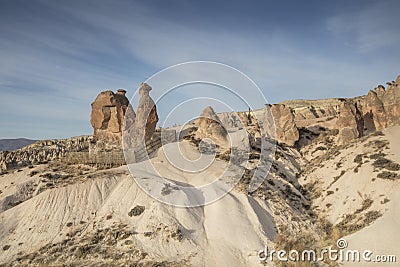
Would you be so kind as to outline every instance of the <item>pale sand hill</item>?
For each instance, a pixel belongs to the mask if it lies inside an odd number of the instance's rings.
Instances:
[[[73,240],[84,240],[88,236],[93,236],[97,229],[111,228],[115,225],[123,225],[122,230],[134,233],[126,239],[133,240],[128,247],[123,240],[108,249],[128,254],[129,248],[133,247],[148,254],[142,261],[157,262],[165,261],[174,262],[184,261],[189,264],[197,266],[259,266],[257,251],[263,248],[264,244],[273,240],[276,235],[276,222],[271,210],[265,202],[234,190],[218,201],[204,207],[192,208],[179,208],[162,204],[142,191],[129,175],[126,166],[108,171],[101,171],[98,178],[89,179],[59,188],[48,189],[16,206],[8,209],[0,214],[0,245],[10,245],[9,249],[0,254],[0,262],[4,263],[14,259],[19,251],[25,254],[36,251],[48,243],[72,242],[68,235],[73,236]],[[181,181],[197,183],[206,183],[210,176],[218,172],[227,163],[216,159],[215,166],[208,169],[209,175],[183,175],[164,163],[161,173],[166,177]],[[15,179],[15,174],[5,175],[1,180],[1,188],[9,184],[11,180],[22,184],[31,179],[28,174],[33,170],[27,168],[17,174],[20,179]],[[137,205],[145,206],[145,210],[141,215],[130,217],[127,213]],[[192,156],[198,153],[192,146],[185,141],[182,147],[185,155]],[[139,175],[150,174],[145,162],[133,167]],[[71,259],[75,253],[64,251],[64,256],[55,262],[60,264]],[[162,150],[152,161],[157,165],[166,160]],[[88,260],[93,264],[103,261],[89,256]],[[16,189],[16,185],[7,188],[9,194]],[[188,197],[177,192],[177,196],[183,198]],[[153,186],[161,190],[162,186]],[[68,245],[63,249],[71,249]]]
[[[378,219],[375,223],[345,238],[349,241],[349,249],[370,250],[374,252],[374,254],[387,255],[396,255],[399,262],[400,248],[399,244],[400,214],[400,183],[397,181],[393,181],[381,186],[376,186],[375,191],[384,193],[390,201],[387,206],[382,218]],[[385,136],[390,143],[390,158],[396,162],[400,162],[400,127],[397,126],[384,130]],[[380,266],[398,266],[398,262],[393,264],[385,263],[379,263]],[[371,262],[365,266],[377,266],[378,263]],[[347,266],[354,266],[357,264],[347,264]]]
[[[149,161],[107,170],[101,170],[81,165],[67,165],[57,162],[20,169],[1,176],[0,183],[0,263],[19,265],[59,265],[68,264],[100,266],[113,264],[121,266],[129,263],[168,266],[260,266],[256,253],[267,243],[272,248],[282,226],[289,227],[288,233],[295,237],[307,232],[317,235],[321,233],[313,222],[312,210],[306,208],[308,194],[313,195],[314,210],[330,221],[337,229],[347,215],[354,215],[335,236],[347,238],[350,248],[367,248],[379,254],[400,254],[396,239],[399,225],[399,182],[376,177],[389,165],[374,167],[375,161],[382,157],[400,163],[399,140],[400,127],[392,127],[382,132],[359,139],[345,146],[337,146],[323,138],[317,139],[311,144],[301,149],[303,157],[293,148],[277,147],[274,165],[262,189],[250,195],[246,194],[248,184],[240,184],[221,199],[205,206],[190,208],[181,208],[163,204],[145,193],[130,176],[128,167],[132,169],[140,185],[151,188],[153,195],[159,196],[163,201],[178,200],[182,203],[200,202],[225,188],[227,183],[242,171],[242,166],[234,166],[225,171],[228,162],[200,152],[195,146],[187,141],[166,145]],[[213,181],[213,177],[226,173],[226,178],[211,189],[198,193],[175,189],[173,184],[196,185],[206,185]],[[182,168],[188,170],[204,168],[200,173],[182,172]],[[299,187],[296,175],[309,192],[305,192]],[[335,135],[328,135],[327,139],[335,139]],[[152,170],[150,163],[156,166],[156,171]],[[378,266],[391,266],[386,263]]]
[[[354,219],[349,221],[348,226],[361,225],[356,232],[344,237],[349,243],[348,249],[371,250],[376,255],[397,255],[398,260],[400,253],[398,242],[400,223],[399,209],[400,203],[400,180],[393,180],[377,178],[378,174],[384,171],[387,164],[379,171],[373,164],[377,159],[371,155],[384,153],[383,157],[398,162],[400,161],[400,126],[384,129],[383,136],[378,135],[365,137],[360,141],[356,141],[340,149],[340,153],[331,153],[322,163],[314,165],[315,169],[310,170],[304,174],[301,183],[306,184],[318,180],[314,193],[317,197],[314,202],[315,208],[326,215],[327,219],[334,224],[342,222],[346,215],[354,215]],[[383,216],[375,218],[369,223],[363,222],[364,218],[375,213],[367,213],[377,211]],[[369,263],[368,266],[397,266],[396,263]],[[355,159],[357,155],[365,154],[358,168]],[[361,263],[345,263],[344,266],[360,266]],[[363,208],[363,204],[368,203],[368,199],[373,202]],[[309,153],[309,159],[314,158]],[[362,266],[368,265],[362,262]]]

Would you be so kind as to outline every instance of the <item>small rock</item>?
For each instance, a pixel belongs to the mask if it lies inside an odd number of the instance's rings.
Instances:
[[[138,216],[142,214],[144,212],[145,208],[146,207],[138,205],[136,206],[132,209],[131,210],[130,212],[129,210],[128,216],[132,217],[133,216]]]

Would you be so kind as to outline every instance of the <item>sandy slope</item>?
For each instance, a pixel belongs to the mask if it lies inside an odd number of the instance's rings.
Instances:
[[[373,135],[357,140],[347,146],[318,149],[324,143],[315,143],[303,150],[304,159],[295,149],[279,147],[272,168],[262,189],[252,194],[246,194],[247,184],[239,185],[217,201],[213,197],[227,189],[242,170],[239,166],[229,166],[225,160],[215,159],[213,155],[202,154],[188,141],[165,145],[152,160],[108,170],[98,170],[80,165],[45,164],[2,175],[0,179],[0,262],[7,265],[17,258],[21,258],[20,264],[56,264],[101,265],[137,263],[166,263],[170,266],[260,266],[256,252],[264,247],[264,243],[272,244],[281,226],[287,226],[293,234],[305,231],[314,232],[306,201],[298,182],[307,186],[315,182],[312,188],[314,209],[335,225],[340,224],[349,215],[353,216],[347,226],[364,224],[355,231],[344,234],[350,249],[371,249],[376,254],[400,254],[397,239],[399,228],[400,182],[396,180],[378,178],[378,174],[385,170],[386,164],[380,169],[373,166],[380,157],[400,163],[400,127],[393,127],[384,131],[384,135]],[[201,203],[210,200],[210,205],[188,208],[176,207],[161,203],[154,196],[165,202],[174,201],[180,205]],[[367,223],[364,222],[371,212],[381,215]],[[296,177],[301,165],[305,170],[298,181]],[[129,168],[137,179],[130,177]],[[58,178],[48,178],[58,172]],[[151,196],[141,189],[151,190]]]
[[[400,230],[400,181],[391,181],[384,185],[375,187],[374,190],[385,194],[388,199],[390,200],[382,217],[378,219],[375,223],[347,237],[346,238],[349,244],[349,249],[370,250],[374,252],[374,255],[397,255],[397,263],[380,263],[372,262],[364,264],[367,266],[398,266],[398,262],[400,261],[400,248],[399,244]],[[400,142],[399,138],[400,134],[400,127],[392,127],[383,131],[387,140],[390,142],[390,158],[397,162],[400,162]],[[357,263],[348,263],[347,266],[355,266]]]
[[[398,163],[400,159],[400,127],[396,126],[383,130],[384,136],[370,136],[341,148],[339,153],[328,156],[326,160],[302,177],[301,183],[306,184],[310,182],[317,181],[316,191],[321,193],[314,201],[315,208],[323,214],[334,224],[341,223],[347,214],[355,216],[350,224],[362,223],[368,212],[375,211],[381,212],[382,216],[368,224],[364,225],[362,229],[344,237],[348,243],[348,249],[371,250],[376,255],[397,255],[397,262],[400,258],[400,248],[397,243],[400,235],[400,218],[399,214],[400,198],[400,181],[378,178],[377,174],[383,172],[372,165],[376,159],[371,155],[383,153],[384,157]],[[368,263],[344,263],[343,266],[396,266],[395,263],[379,263],[374,262]],[[356,155],[364,155],[359,167],[355,161]],[[372,200],[372,204],[362,208],[365,200]]]
[[[128,174],[126,166],[104,172],[99,177],[58,188],[48,189],[1,213],[0,214],[0,242],[1,246],[9,245],[10,249],[0,252],[0,262],[4,263],[16,258],[16,253],[26,254],[37,250],[48,243],[62,242],[69,239],[68,234],[76,231],[75,238],[93,235],[97,229],[103,229],[116,224],[123,224],[125,229],[136,232],[130,237],[134,247],[149,254],[143,260],[162,261],[177,261],[184,260],[196,266],[258,266],[257,251],[263,248],[265,242],[274,238],[276,234],[274,218],[264,202],[253,198],[234,190],[218,201],[206,206],[194,208],[181,208],[163,204],[146,194]],[[214,167],[208,168],[209,175],[188,175],[177,172],[173,166],[163,165],[162,176],[172,178],[176,181],[189,183],[194,179],[193,183],[208,183],[212,173],[218,173],[227,163],[217,160]],[[128,216],[129,211],[137,205],[145,206],[145,211],[138,216]],[[140,163],[133,167],[138,174],[149,173],[145,163]],[[20,184],[30,179],[38,179],[28,177],[29,168],[18,174]],[[165,155],[161,154],[152,160],[156,164],[165,160]],[[6,183],[15,176],[11,174],[2,177],[2,182]],[[187,153],[193,156],[195,152],[188,146],[183,146]],[[185,202],[186,195],[175,191],[171,195],[177,194]],[[118,243],[113,247],[123,250],[125,245]],[[183,238],[174,238],[173,233],[179,233]],[[153,186],[154,190],[163,190],[161,186]],[[10,194],[13,189],[9,188],[6,194]],[[100,260],[92,258],[93,263]],[[201,181],[202,177],[207,180]],[[72,254],[70,260],[74,259]]]

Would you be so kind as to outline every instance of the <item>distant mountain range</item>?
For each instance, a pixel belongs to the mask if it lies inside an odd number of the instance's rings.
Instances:
[[[33,143],[37,141],[38,140],[32,140],[24,138],[19,138],[15,139],[0,139],[0,151],[10,151],[18,149]]]

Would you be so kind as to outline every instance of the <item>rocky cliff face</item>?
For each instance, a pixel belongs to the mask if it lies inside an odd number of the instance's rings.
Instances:
[[[367,96],[362,96],[349,99],[298,100],[291,100],[282,102],[281,104],[290,108],[294,117],[295,127],[299,129],[302,128],[310,129],[322,127],[339,130],[338,143],[345,144],[366,134],[392,126],[400,125],[400,76],[398,76],[396,81],[388,82],[387,90],[381,85],[369,92]],[[293,145],[296,138],[296,131],[293,126],[293,121],[288,111],[282,112],[282,108],[275,107],[272,109],[276,128],[278,141],[289,145]]]
[[[343,100],[340,106],[338,119],[336,125],[339,130],[339,134],[338,141],[339,144],[344,144],[350,142],[350,141],[363,136],[364,124],[364,120],[361,112],[358,107],[357,103],[351,100]]]
[[[295,117],[296,122],[304,120],[309,120],[326,117],[337,116],[339,112],[340,103],[340,99],[335,99],[331,99],[311,100],[290,100],[281,102],[280,104],[283,104],[291,108]]]
[[[366,121],[367,129],[372,131],[375,130],[380,130],[387,127],[396,125],[400,125],[400,75],[395,82],[390,82],[389,81],[387,91],[383,86],[379,86],[373,90],[369,92],[365,100],[363,112]]]
[[[276,140],[280,143],[287,144],[285,145],[293,146],[299,139],[299,132],[296,126],[295,122],[295,118],[291,110],[288,106],[281,104],[275,104],[277,105],[272,105],[270,109],[272,114],[275,126],[275,132]],[[268,125],[265,121],[263,125]]]
[[[0,168],[4,171],[10,168],[17,168],[28,165],[41,163],[54,160],[59,159],[63,157],[69,152],[88,151],[90,141],[92,137],[90,136],[80,136],[71,138],[58,140],[51,140],[39,141],[35,143],[14,151],[9,152],[5,151],[0,153]]]

